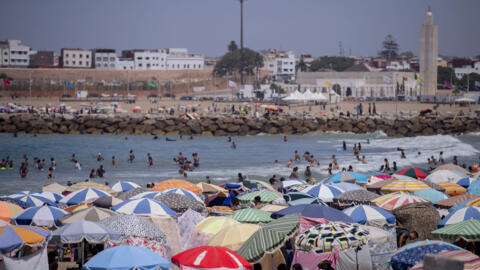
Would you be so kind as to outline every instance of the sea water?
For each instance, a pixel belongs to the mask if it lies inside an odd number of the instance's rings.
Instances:
[[[237,137],[231,137],[238,147],[234,150],[226,137],[195,137],[190,141],[186,135],[180,140],[177,135],[168,137],[178,141],[166,141],[165,136],[160,136],[155,140],[153,136],[113,135],[43,135],[19,134],[17,138],[10,134],[0,134],[0,159],[8,157],[14,160],[14,170],[0,171],[0,195],[6,195],[23,190],[40,191],[42,186],[51,182],[57,182],[64,185],[69,181],[75,182],[87,180],[91,170],[103,165],[106,171],[104,177],[92,179],[101,183],[108,182],[112,184],[118,181],[133,181],[142,185],[171,178],[186,179],[193,182],[205,181],[207,175],[214,182],[221,183],[229,181],[236,181],[238,172],[247,175],[250,179],[267,180],[273,175],[288,177],[291,171],[286,165],[289,159],[293,159],[295,149],[302,155],[308,150],[320,163],[320,167],[311,167],[313,176],[320,180],[328,177],[327,168],[332,155],[336,155],[341,168],[352,165],[355,171],[363,173],[373,172],[379,169],[386,157],[390,161],[390,167],[395,160],[399,169],[414,166],[427,168],[427,158],[433,156],[437,159],[441,150],[447,163],[451,161],[453,156],[457,156],[459,164],[471,165],[479,162],[480,133],[457,136],[446,135],[424,136],[405,138],[391,138],[380,132],[370,134],[328,133],[320,133],[301,136],[289,136],[286,143],[281,135],[264,135]],[[191,161],[193,153],[198,153],[201,165],[185,177],[179,174],[179,166],[172,161],[180,152]],[[22,180],[18,170],[25,154],[29,159],[29,172],[27,177]],[[362,143],[361,156],[365,155],[367,164],[360,163],[353,154],[352,149],[354,143]],[[54,179],[46,179],[51,156],[56,160],[56,169],[53,174]],[[45,159],[46,165],[42,172],[35,168],[33,162],[34,157]],[[83,168],[78,171],[70,160],[73,153]],[[308,163],[304,161],[295,164],[299,169],[301,177]],[[128,162],[129,150],[134,150],[136,158],[132,164]],[[152,155],[154,167],[149,167],[147,161],[147,153]],[[401,159],[398,148],[404,149],[407,159]],[[341,151],[343,139],[347,144],[347,151]],[[99,153],[105,158],[99,163],[96,158]],[[117,161],[114,167],[110,161],[113,155]]]

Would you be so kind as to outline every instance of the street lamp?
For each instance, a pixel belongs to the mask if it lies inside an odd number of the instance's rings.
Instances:
[[[242,86],[244,83],[244,73],[243,75],[244,69],[244,53],[243,30],[243,6],[244,0],[239,0],[240,2],[240,79]]]

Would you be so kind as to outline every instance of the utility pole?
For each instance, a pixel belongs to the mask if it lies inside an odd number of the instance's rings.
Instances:
[[[240,60],[240,77],[241,85],[245,84],[244,83],[244,73],[243,75],[244,69],[244,50],[243,31],[243,6],[244,0],[239,0],[240,2],[240,47],[241,51]]]

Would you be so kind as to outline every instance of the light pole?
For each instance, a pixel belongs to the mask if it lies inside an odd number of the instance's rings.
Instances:
[[[240,55],[240,79],[242,86],[244,83],[244,73],[243,75],[244,69],[244,51],[243,32],[243,6],[244,0],[239,0],[240,2],[240,50],[241,48]]]

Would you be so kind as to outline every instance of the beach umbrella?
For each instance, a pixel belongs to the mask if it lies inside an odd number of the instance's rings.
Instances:
[[[476,199],[468,199],[466,200],[465,200],[448,209],[448,211],[447,216],[449,212],[450,213],[451,213],[465,207],[470,206],[478,206],[476,205],[466,205],[470,202]]]
[[[480,220],[472,218],[471,219],[467,219],[458,223],[452,224],[436,230],[431,233],[436,238],[446,241],[456,241],[459,239],[463,239],[466,241],[480,241]]]
[[[418,179],[418,180],[423,182],[429,186],[433,189],[441,192],[445,192],[445,188],[437,184],[425,179]]]
[[[327,202],[332,202],[333,198],[344,192],[340,189],[331,185],[321,184],[315,184],[317,185],[310,186],[302,190],[302,192],[304,192],[313,196],[313,197],[320,198],[322,201]]]
[[[51,242],[57,244],[61,243],[64,244],[73,244],[82,242],[84,240],[90,243],[94,244],[98,244],[106,242],[107,240],[120,241],[122,238],[121,234],[115,231],[111,230],[103,225],[95,222],[80,220],[63,226],[52,232],[52,238]]]
[[[270,213],[265,211],[252,208],[244,208],[246,209],[237,210],[233,212],[232,218],[237,221],[243,223],[255,223],[253,224],[262,223],[267,223],[271,221],[272,221],[271,215]]]
[[[254,180],[248,179],[250,180],[245,180],[243,183],[245,186],[251,189],[267,189],[275,191],[275,188],[270,184],[260,180]]]
[[[385,186],[391,183],[396,180],[396,178],[394,179],[389,179],[377,182],[372,184],[368,184],[366,185],[366,189],[370,191],[379,191]]]
[[[421,197],[406,193],[402,192],[394,192],[396,193],[386,194],[371,201],[381,208],[382,208],[390,211],[399,207],[405,205],[412,203],[421,202],[429,202],[429,201]]]
[[[219,232],[221,230],[226,227],[234,224],[238,224],[239,223],[230,217],[225,217],[217,216],[219,217],[211,216],[213,217],[208,217],[203,220],[200,222],[195,226],[195,230],[205,233],[211,234],[215,234]]]
[[[151,239],[161,244],[166,245],[167,243],[166,237],[163,231],[150,221],[144,219],[137,216],[131,215],[116,215],[100,220],[98,223],[106,227],[111,230],[120,233],[123,237],[132,236],[136,236]]]
[[[55,202],[51,200],[37,194],[14,194],[9,196],[11,198],[21,201],[25,203],[30,207],[39,206],[41,206],[45,204],[53,206],[56,206]]]
[[[476,198],[476,199],[469,200],[466,204],[466,206],[475,206],[480,207],[480,198]]]
[[[235,269],[240,270],[253,268],[251,264],[235,252],[227,248],[210,246],[202,246],[186,250],[172,257],[171,261],[176,265],[182,269]]]
[[[10,222],[11,217],[12,217],[23,211],[24,209],[17,205],[9,202],[4,201],[0,201],[0,219],[6,221],[6,222]]]
[[[452,170],[440,170],[438,171],[432,172],[432,173],[425,178],[425,179],[430,181],[434,183],[444,182],[455,183],[463,179],[468,179],[469,178],[467,174],[458,171]]]
[[[464,250],[459,247],[452,244],[441,241],[431,240],[426,240],[422,241],[418,241],[402,248],[396,251],[393,255],[390,260],[390,265],[393,270],[401,270],[408,269],[423,260],[424,256],[428,254],[436,254],[442,251]]]
[[[117,198],[112,196],[104,196],[98,198],[93,201],[93,205],[98,207],[105,208],[111,208],[111,207],[123,202],[123,200]]]
[[[463,268],[463,270],[475,270],[480,269],[480,257],[472,253],[465,250],[456,250],[454,251],[443,251],[437,254],[439,257],[448,258],[458,261],[460,261],[464,263]],[[424,268],[424,264],[423,260],[417,264],[408,270],[423,270]]]
[[[468,188],[473,181],[476,181],[472,178],[466,177],[468,178],[463,178],[457,181],[456,184],[457,184],[465,188]]]
[[[445,188],[445,193],[449,195],[450,196],[456,196],[460,195],[465,194],[467,190],[463,187],[455,183],[443,182],[436,183]]]
[[[9,196],[9,197],[13,195],[32,195],[37,193],[38,192],[26,191],[18,191],[20,192],[16,192]]]
[[[406,179],[397,179],[381,188],[382,193],[383,192],[395,192],[399,191],[408,192],[413,192],[421,190],[429,190],[432,188],[423,182],[418,180]]]
[[[197,186],[196,185],[184,180],[174,179],[170,179],[158,183],[151,188],[151,190],[156,191],[163,191],[174,188],[179,188],[191,191],[192,192],[200,195],[202,192],[201,188]]]
[[[170,216],[177,217],[177,214],[165,204],[159,201],[150,199],[131,199],[116,205],[112,207],[112,210],[119,213],[128,214],[152,215],[159,216]]]
[[[103,219],[113,216],[117,215],[117,213],[111,210],[94,207],[90,207],[82,210],[77,211],[61,217],[57,220],[63,225],[73,223],[77,221],[84,220],[93,222],[97,222]]]
[[[289,206],[293,206],[303,204],[311,204],[328,205],[320,199],[318,198],[304,198],[302,199],[301,199],[290,201],[288,203]]]
[[[439,201],[450,198],[449,197],[449,196],[444,193],[441,192],[433,189],[428,189],[430,190],[422,190],[413,192],[414,195],[422,197],[430,201],[434,204]]]
[[[480,219],[480,207],[472,206],[468,206],[463,208],[462,208],[450,213],[444,218],[441,221],[438,225],[439,228],[449,225],[454,224],[470,219]]]
[[[140,187],[124,192],[120,192],[116,197],[125,201],[126,200],[130,199],[137,195],[142,193],[145,192],[149,191],[149,190],[145,188]]]
[[[93,189],[102,191],[106,193],[114,195],[118,193],[109,187],[109,186],[91,181],[86,181],[84,182],[80,182],[70,186],[65,189],[65,192],[73,192],[85,189]]]
[[[237,253],[251,263],[255,263],[259,261],[267,254],[272,254],[283,246],[285,242],[289,240],[298,230],[300,226],[300,215],[289,215],[273,221],[260,228],[238,249]]]
[[[341,211],[331,207],[320,205],[312,204],[310,205],[298,205],[289,207],[274,213],[271,216],[272,218],[277,219],[285,216],[299,214],[303,217],[314,218],[323,218],[332,221],[353,222],[353,220],[347,215]]]
[[[436,168],[431,172],[433,173],[438,171],[447,170],[451,170],[460,172],[465,174],[469,174],[469,171],[468,171],[462,167],[454,164],[452,163],[447,164],[441,165]]]
[[[259,209],[265,211],[272,213],[279,211],[288,207],[289,206],[280,205],[276,205],[268,204],[263,206]]]
[[[71,193],[66,196],[61,200],[60,199],[60,203],[63,203],[67,205],[76,205],[88,200],[92,200],[103,196],[110,196],[109,194],[101,190],[99,190],[95,188],[84,188],[75,191]]]
[[[387,211],[381,208],[373,206],[363,205],[356,205],[358,206],[351,207],[343,210],[343,212],[349,216],[355,223],[380,227],[384,226],[386,224],[395,224],[396,219],[394,215]]]
[[[70,213],[74,213],[81,210],[87,209],[93,206],[92,204],[81,204],[77,205],[74,205],[64,208],[64,210]]]
[[[29,207],[30,206],[26,203],[19,200],[7,197],[0,197],[0,201],[8,202],[18,206],[23,209],[25,209]]]
[[[413,168],[408,168],[401,171],[396,174],[399,175],[405,175],[413,178],[420,179],[425,179],[429,174],[430,173],[426,170],[418,168],[412,167]]]
[[[63,194],[63,193],[67,187],[54,182],[43,186],[42,189],[43,192],[50,192],[58,194]]]
[[[468,193],[462,195],[456,196],[443,200],[437,202],[436,205],[445,208],[449,208],[454,206],[458,204],[463,201],[470,199],[480,198],[479,196]]]
[[[346,171],[348,172],[340,172],[334,175],[330,178],[329,177],[328,183],[337,183],[344,182],[357,183],[361,183],[365,184],[368,183],[368,177],[362,174],[357,173],[353,172],[350,172]]]
[[[228,195],[228,191],[225,189],[217,185],[201,182],[196,185],[202,190],[202,193],[222,193],[226,195]]]
[[[59,218],[68,214],[69,213],[57,207],[47,206],[39,206],[35,207],[28,208],[11,218],[14,223],[18,225],[33,225],[46,227],[50,227],[57,226],[61,223],[57,222]]]
[[[345,192],[333,198],[333,201],[337,203],[344,204],[370,204],[372,200],[373,200],[381,196],[377,194],[366,190],[361,189],[363,190],[354,190]]]
[[[233,224],[228,226],[221,230],[210,239],[208,243],[209,246],[218,246],[228,248],[232,250],[238,250],[244,242],[248,240],[256,231],[260,229],[260,226],[253,224],[238,223],[240,224]]]
[[[282,181],[283,189],[286,191],[295,186],[301,185],[305,185],[308,184],[304,181],[299,179],[289,179]]]
[[[310,198],[316,198],[311,195],[303,192],[290,192],[284,195],[284,199],[288,202],[297,200],[301,199]]]
[[[369,232],[360,228],[359,225],[340,222],[331,222],[324,224],[319,224],[299,234],[295,240],[295,249],[307,252],[313,251],[316,253],[324,253],[345,250],[354,247],[362,246],[368,243],[370,239]]]
[[[171,193],[179,194],[183,195],[192,200],[199,202],[203,204],[203,201],[194,193],[188,190],[183,189],[179,188],[171,188],[173,189],[168,189],[164,191],[160,192],[163,194],[173,194]]]
[[[39,246],[50,239],[50,232],[46,230],[37,227],[25,226],[20,226],[8,225],[4,227],[0,227],[0,254],[6,254],[15,251],[21,248],[25,245],[30,246]]]
[[[386,174],[376,174],[371,176],[370,177],[368,183],[369,184],[373,184],[386,180],[393,180],[398,179],[392,175]]]
[[[154,252],[144,247],[132,246],[118,246],[106,249],[98,253],[87,262],[84,266],[85,269],[94,270],[123,270],[128,269],[155,270],[159,269],[166,270],[170,269],[170,262]]]
[[[198,212],[202,212],[206,210],[202,203],[192,200],[186,196],[179,194],[175,193],[171,193],[169,194],[162,194],[156,197],[155,196],[155,200],[161,202],[177,213],[182,213],[188,210],[188,209],[192,209]]]
[[[62,198],[63,200],[64,196],[60,194],[54,192],[43,191],[43,192],[34,194],[37,196],[43,197],[47,199],[56,203],[58,203]]]
[[[110,186],[110,188],[114,190],[116,192],[124,192],[140,187],[139,185],[133,182],[127,181],[120,181]]]
[[[275,201],[280,199],[283,200],[283,198],[281,194],[277,192],[269,190],[258,190],[260,191],[256,191],[247,193],[243,193],[238,196],[237,197],[240,202],[244,204],[248,203],[253,201],[255,197],[259,196],[261,199],[261,203],[271,203]]]
[[[364,190],[364,188],[356,184],[352,183],[345,182],[342,182],[338,183],[333,183],[332,186],[337,187],[337,188],[346,192],[356,190]]]
[[[137,199],[146,198],[153,199],[157,196],[162,194],[162,192],[156,191],[147,191],[140,193],[133,196],[128,199]]]
[[[475,195],[480,196],[480,180],[476,180],[472,181],[468,189],[467,190],[468,193]]]

